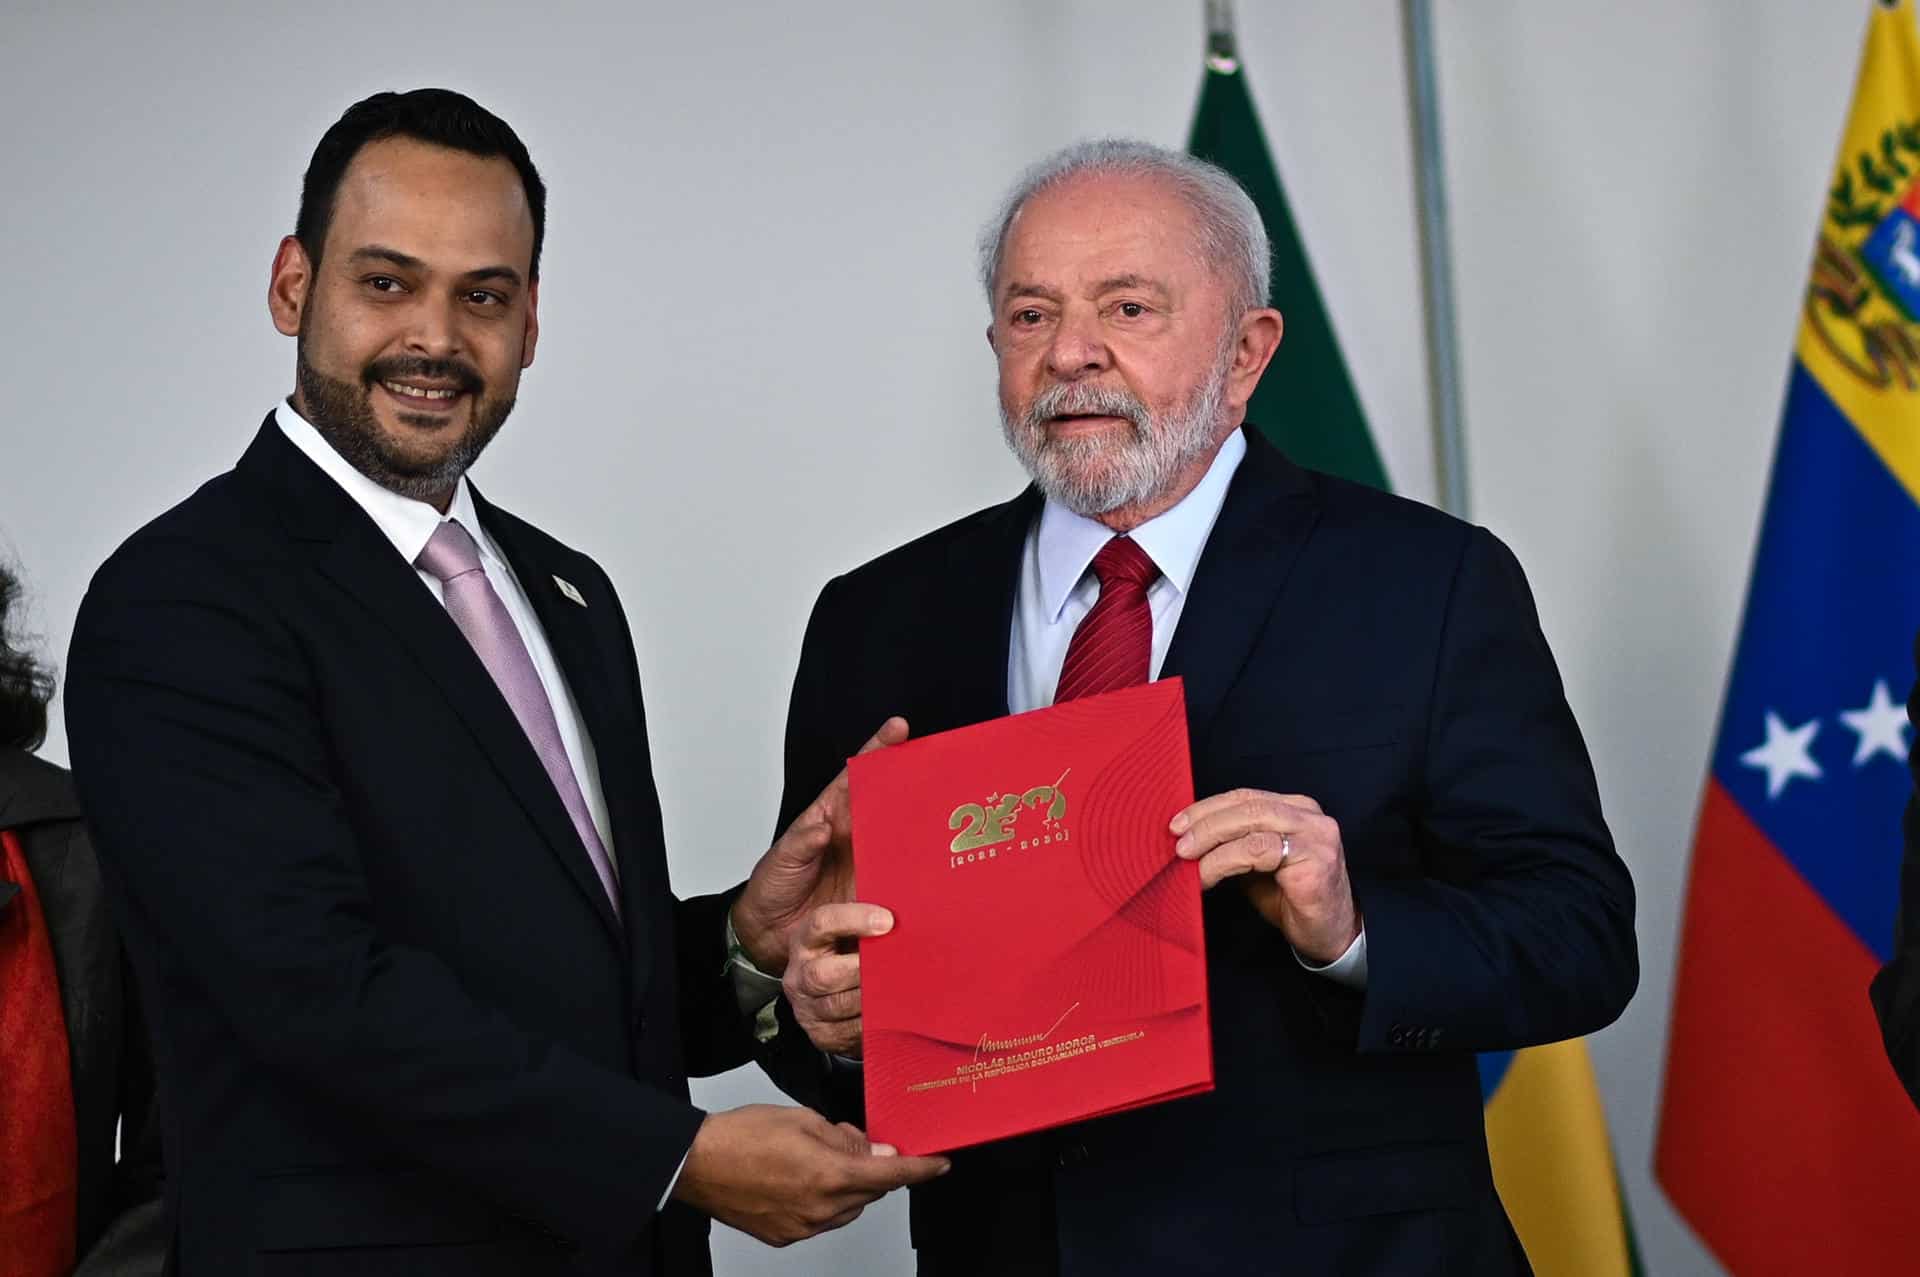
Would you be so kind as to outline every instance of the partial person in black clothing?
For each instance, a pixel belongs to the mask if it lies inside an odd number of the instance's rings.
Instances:
[[[105,900],[98,868],[69,775],[31,752],[44,742],[53,680],[29,652],[10,642],[9,621],[21,591],[17,577],[0,565],[0,839],[7,847],[0,878],[0,1134],[0,1268],[14,1277],[75,1273],[80,1277],[143,1277],[161,1272],[166,1247],[161,1202],[162,1161],[151,1055],[134,988]]]
[[[1909,753],[1909,766],[1915,777],[1915,795],[1910,797],[1903,819],[1904,853],[1892,958],[1871,981],[1870,994],[1891,1064],[1916,1106],[1920,1106],[1920,750]],[[1907,705],[1910,721],[1920,707],[1920,684],[1916,685]],[[1920,640],[1916,641],[1916,663],[1920,665]]]

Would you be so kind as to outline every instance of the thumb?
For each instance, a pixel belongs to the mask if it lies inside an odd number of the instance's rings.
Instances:
[[[909,725],[904,718],[896,715],[888,718],[860,749],[858,753],[863,754],[902,743],[909,737]]]
[[[847,769],[843,768],[815,801],[813,811],[826,822],[832,838],[843,841],[851,836],[850,789]],[[908,722],[900,716],[891,716],[856,752],[861,755],[904,742],[909,734]]]
[[[799,817],[776,841],[771,850],[772,857],[789,864],[807,864],[817,859],[830,843],[834,826],[826,819],[816,815]]]

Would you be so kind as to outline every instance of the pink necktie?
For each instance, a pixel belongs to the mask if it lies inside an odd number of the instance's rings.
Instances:
[[[1146,591],[1161,574],[1149,556],[1127,536],[1114,536],[1097,553],[1091,565],[1101,584],[1099,597],[1072,635],[1054,699],[1056,703],[1148,682],[1150,667],[1153,624]]]
[[[566,752],[550,701],[515,624],[484,572],[475,540],[456,520],[442,522],[416,561],[417,566],[443,582],[446,610],[475,651],[506,700],[553,783],[618,917],[620,912],[617,871],[596,830]]]

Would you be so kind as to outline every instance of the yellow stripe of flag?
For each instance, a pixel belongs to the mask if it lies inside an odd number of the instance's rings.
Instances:
[[[1920,48],[1910,0],[1873,8],[1851,112],[1830,186],[1809,288],[1796,341],[1798,358],[1917,502],[1920,498],[1920,405],[1920,314],[1904,313],[1868,260],[1888,255],[1866,251],[1871,232],[1907,197],[1920,177]],[[1920,239],[1911,237],[1876,268],[1883,274],[1911,270],[1920,285]]]
[[[1577,1039],[1519,1051],[1485,1107],[1485,1122],[1497,1189],[1538,1277],[1630,1277],[1632,1269],[1614,1163],[1598,1087],[1584,1041]]]

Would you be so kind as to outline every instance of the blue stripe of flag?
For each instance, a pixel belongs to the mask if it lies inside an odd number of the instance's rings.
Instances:
[[[1514,1057],[1514,1052],[1509,1051],[1483,1053],[1477,1056],[1477,1062],[1482,1092],[1483,1106],[1491,1100],[1510,1068]]]
[[[1889,957],[1901,845],[1900,817],[1910,784],[1904,764],[1883,751],[1857,767],[1854,760],[1861,737],[1840,715],[1866,707],[1877,679],[1886,683],[1894,700],[1904,702],[1913,681],[1912,644],[1920,622],[1920,508],[1808,372],[1795,361],[1748,599],[1713,762],[1714,776],[1874,955]],[[1767,771],[1742,759],[1766,741],[1769,711],[1788,729],[1819,722],[1807,753],[1822,775],[1789,779],[1778,794],[1770,797]]]

